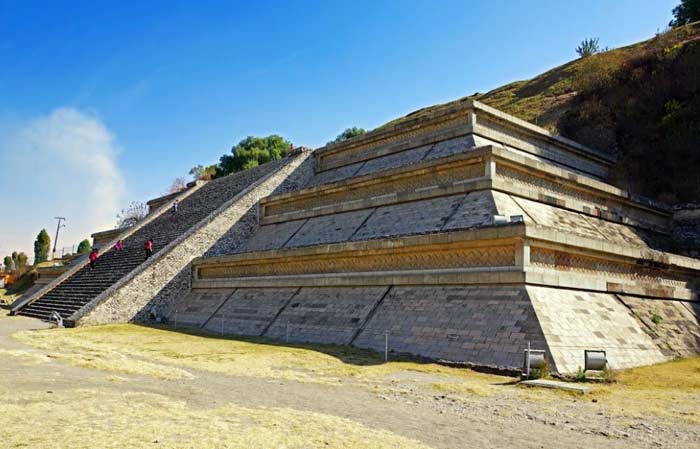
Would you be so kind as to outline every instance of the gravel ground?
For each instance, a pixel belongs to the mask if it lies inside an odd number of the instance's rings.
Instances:
[[[477,447],[482,448],[575,448],[587,447],[636,448],[657,447],[700,448],[700,426],[691,421],[652,413],[627,412],[614,407],[595,397],[531,389],[516,385],[513,379],[493,376],[488,392],[463,390],[458,380],[412,370],[397,370],[385,376],[362,383],[350,377],[331,385],[327,384],[256,376],[234,376],[177,365],[192,375],[175,379],[164,379],[142,374],[123,374],[71,365],[69,361],[55,357],[50,350],[33,348],[11,337],[15,332],[44,327],[43,323],[26,318],[0,317],[0,392],[17,397],[46,392],[46,402],[51,405],[53,395],[69,395],[81,388],[98,393],[127,395],[137,393],[159,395],[182,402],[189,411],[205,412],[229,405],[257,408],[282,408],[340,418],[360,428],[376,430],[387,439],[385,447],[406,447],[405,441],[415,441],[418,447],[441,448]],[[41,418],[42,434],[51,435],[58,426],[66,425],[66,417],[54,418],[61,414],[55,409]],[[75,441],[52,441],[47,437],[46,447],[75,447]],[[330,447],[309,433],[308,445],[284,447]],[[0,426],[8,430],[18,417],[0,417]],[[162,445],[158,447],[197,447],[194,440],[182,445]],[[366,447],[361,445],[337,443],[338,447]],[[305,428],[295,428],[304,437]],[[692,407],[687,414],[697,417]],[[0,447],[6,447],[0,437]]]

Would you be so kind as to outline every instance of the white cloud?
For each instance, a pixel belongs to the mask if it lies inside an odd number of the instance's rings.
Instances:
[[[9,251],[15,249],[30,251],[35,237],[41,228],[46,228],[52,236],[55,229],[54,216],[61,215],[67,217],[67,226],[61,231],[58,246],[71,246],[96,231],[112,228],[125,192],[124,180],[118,165],[118,152],[114,136],[97,116],[72,108],[59,108],[44,116],[33,119],[14,127],[7,139],[0,142],[0,167],[2,178],[12,186],[12,194],[3,209],[9,218],[0,230],[0,251]]]

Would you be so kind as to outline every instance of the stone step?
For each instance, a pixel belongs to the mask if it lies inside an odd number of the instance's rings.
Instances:
[[[42,304],[52,305],[75,306],[79,307],[90,301],[88,299],[79,299],[75,298],[67,299],[69,298],[59,299],[54,299],[42,298],[30,304],[33,305],[37,304],[44,305]]]
[[[48,321],[49,317],[50,316],[42,313],[37,313],[22,309],[24,310],[18,311],[18,315],[41,319],[41,320],[45,321]]]
[[[72,315],[75,311],[79,310],[79,307],[75,308],[69,308],[50,306],[36,306],[34,304],[27,306],[26,310],[31,311],[38,313],[44,313],[50,315],[54,310],[62,315],[68,316]]]
[[[31,304],[52,304],[75,305],[82,305],[89,301],[88,299],[71,298],[53,299],[45,298],[41,298]]]

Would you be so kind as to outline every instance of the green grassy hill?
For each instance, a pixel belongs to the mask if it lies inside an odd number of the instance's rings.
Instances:
[[[485,93],[463,98],[474,98],[498,109],[583,143],[617,155],[620,162],[612,176],[612,182],[637,193],[670,203],[700,201],[700,21],[658,35],[651,39],[632,45],[607,51],[567,63],[528,80],[514,82]],[[412,112],[410,117],[438,108],[450,107],[455,101]]]

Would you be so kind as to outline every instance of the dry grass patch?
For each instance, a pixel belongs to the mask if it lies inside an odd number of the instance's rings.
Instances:
[[[14,350],[0,349],[0,360],[6,357],[10,357],[22,359],[23,361],[33,363],[45,363],[49,361],[49,357],[45,355],[40,353],[22,350]]]
[[[564,400],[576,400],[591,403],[595,400],[595,407],[605,410],[608,414],[618,416],[632,416],[640,419],[650,413],[662,418],[679,419],[700,425],[700,358],[695,357],[648,366],[616,371],[615,376],[616,382],[609,384],[588,384],[592,389],[591,393],[584,395],[565,391],[534,388],[518,388],[518,398],[535,402],[556,404]]]
[[[397,373],[412,372],[435,376],[434,382],[447,385],[456,384],[455,391],[467,392],[479,390],[479,394],[488,394],[494,383],[507,382],[508,378],[477,373],[473,371],[405,360],[383,363],[379,354],[354,348],[329,345],[278,345],[268,341],[231,339],[204,334],[188,334],[164,329],[125,324],[57,330],[24,331],[14,335],[20,341],[46,350],[74,364],[124,373],[124,367],[143,366],[142,360],[170,365],[154,370],[156,376],[162,372],[178,372],[176,367],[197,369],[235,376],[281,379],[329,384],[350,383],[369,386],[387,382],[388,378]]]
[[[18,340],[39,349],[45,350],[47,357],[65,361],[75,366],[125,374],[145,375],[165,380],[186,379],[194,377],[190,373],[182,369],[139,359],[125,352],[106,345],[95,344],[78,333],[65,329],[41,329],[43,330],[21,331],[12,336]]]
[[[374,429],[353,421],[329,415],[283,408],[248,408],[231,404],[214,409],[196,409],[181,401],[173,400],[161,395],[129,392],[121,394],[99,390],[73,390],[47,394],[43,392],[18,393],[0,390],[0,401],[3,405],[3,411],[0,415],[0,437],[3,447],[59,448],[153,448],[214,448],[255,449],[281,448],[292,449],[339,448],[354,449],[365,448],[388,449],[392,448],[427,449],[428,446],[381,429]],[[37,423],[41,423],[41,432],[36,431]]]
[[[619,371],[616,375],[616,383],[597,387],[593,395],[597,399],[613,413],[620,415],[635,414],[641,416],[647,413],[652,413],[662,417],[679,418],[689,422],[700,424],[700,358],[696,357],[668,362],[655,365]]]

